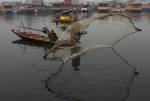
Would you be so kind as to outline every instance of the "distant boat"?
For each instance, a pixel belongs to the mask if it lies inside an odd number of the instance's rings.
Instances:
[[[141,12],[142,10],[142,3],[129,3],[126,8],[126,11],[129,12]]]
[[[71,16],[67,15],[63,15],[56,17],[55,17],[51,19],[55,22],[64,22],[68,23],[72,22],[73,18]]]
[[[1,5],[0,11],[4,14],[16,14],[20,9],[20,5],[22,5],[22,3],[18,2],[2,2]]]
[[[9,14],[13,13],[13,5],[8,3],[4,3],[1,5],[1,9],[4,14]]]
[[[144,4],[143,4],[142,8],[143,12],[145,12],[150,13],[150,3],[146,3]]]
[[[61,22],[70,23],[74,20],[75,16],[73,13],[75,12],[71,9],[72,10],[67,10],[59,13],[55,13],[57,14],[51,19],[55,22]]]
[[[99,13],[104,13],[111,12],[110,4],[108,3],[99,3],[97,7]]]

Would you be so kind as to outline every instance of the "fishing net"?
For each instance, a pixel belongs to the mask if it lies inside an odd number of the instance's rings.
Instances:
[[[106,101],[125,101],[129,95],[130,93],[130,88],[134,79],[135,75],[133,75],[132,70],[130,67],[132,67],[132,65],[128,64],[126,60],[119,55],[115,50],[107,48],[102,48],[104,49],[99,49],[87,52],[85,55],[77,56],[71,59],[65,63],[60,66],[55,73],[50,74],[50,75],[46,80],[45,86],[50,93],[54,94],[55,97],[68,101],[101,101],[99,100]],[[76,52],[81,49],[79,49],[79,48],[75,50]]]
[[[134,80],[134,77],[139,74],[134,65],[131,65],[124,57],[117,53],[113,46],[117,45],[120,42],[125,38],[131,34],[133,34],[140,30],[133,23],[131,19],[124,15],[116,14],[103,15],[103,16],[97,14],[93,16],[74,23],[68,27],[65,33],[72,33],[81,31],[86,30],[88,34],[81,38],[81,42],[80,46],[71,48],[67,50],[69,54],[67,56],[63,55],[60,59],[62,61],[62,65],[58,68],[56,72],[51,74],[46,80],[45,86],[49,92],[50,92],[60,99],[64,99],[68,101],[101,101],[99,100],[106,101],[125,101],[130,94],[130,89]]]
[[[93,16],[80,20],[72,24],[67,28],[65,32],[64,32],[59,35],[61,39],[69,39],[70,36],[67,35],[72,35],[77,33],[80,32],[86,31],[87,33],[87,35],[81,38],[80,42],[81,42],[80,46],[82,47],[81,51],[84,51],[85,49],[89,49],[89,50],[93,48],[104,47],[112,47],[114,46],[122,40],[131,34],[133,34],[140,30],[134,24],[130,18],[125,15],[121,14],[105,14],[107,15],[94,14]],[[67,56],[63,55],[63,60],[71,56],[72,54],[68,55]],[[68,50],[66,51],[71,51],[69,50]]]
[[[124,15],[115,14],[113,15],[99,15],[93,16],[90,18],[85,19],[80,21],[75,24],[71,25],[72,29],[79,25],[80,26],[80,30],[86,30],[88,34],[87,36],[81,39],[82,44],[80,45],[88,47],[89,49],[91,46],[100,45],[107,45],[112,46],[116,44],[127,36],[136,32],[137,30],[137,29],[133,23],[128,17]],[[76,31],[77,33],[77,30]]]

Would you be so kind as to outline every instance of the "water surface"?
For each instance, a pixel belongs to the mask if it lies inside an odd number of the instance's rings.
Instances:
[[[44,54],[47,50],[47,47],[39,44],[35,44],[23,41],[11,32],[10,28],[11,29],[22,22],[23,22],[28,26],[32,26],[36,28],[41,28],[49,23],[50,15],[45,16],[33,15],[1,15],[0,18],[0,71],[0,99],[7,101],[13,100],[18,101],[50,101],[75,101],[79,100],[88,101],[97,101],[101,100],[106,101],[149,101],[150,99],[149,95],[150,93],[149,87],[150,83],[149,79],[150,73],[149,64],[150,56],[149,40],[150,34],[149,35],[150,18],[150,14],[129,14],[137,26],[143,30],[142,32],[138,32],[134,34],[129,36],[114,46],[114,50],[110,48],[106,48],[94,50],[89,52],[82,56],[73,59],[68,61],[61,67],[62,62],[58,60],[50,60],[46,61],[42,58]],[[122,32],[129,32],[126,28],[130,27],[126,23],[123,26],[124,19],[118,17],[113,19],[114,20],[109,19],[103,22],[106,26],[110,21],[114,21],[110,23],[113,25],[115,20],[118,25],[120,24],[122,29],[118,30],[116,26],[110,26],[108,27],[102,26],[99,28],[103,28],[103,32],[92,24],[87,30],[89,34],[81,39],[81,46],[71,50],[69,48],[65,50],[57,50],[61,52],[56,52],[57,55],[67,54],[66,56],[76,53],[88,47],[92,47],[95,45],[104,44],[108,44],[113,43],[116,39],[118,35],[117,31],[125,30]],[[133,76],[133,65],[140,73],[138,76]],[[57,76],[52,77],[52,73],[58,72]],[[105,34],[107,32],[114,34],[110,36]],[[97,24],[100,22],[93,22]],[[89,33],[94,33],[94,37],[92,34]]]

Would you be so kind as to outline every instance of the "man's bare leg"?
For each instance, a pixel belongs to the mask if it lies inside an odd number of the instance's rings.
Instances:
[[[54,50],[61,46],[68,45],[66,46],[70,46],[78,44],[78,42],[74,40],[63,40],[59,41],[55,44],[54,45],[44,56],[43,58],[46,59],[48,58],[46,58],[48,54],[52,52]]]

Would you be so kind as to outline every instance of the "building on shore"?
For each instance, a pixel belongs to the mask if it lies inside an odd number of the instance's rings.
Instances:
[[[79,4],[79,0],[64,0],[64,4],[68,4],[71,5],[75,4]]]
[[[27,4],[29,3],[24,3],[23,6],[22,6],[20,11],[17,12],[20,14],[35,14],[33,13],[43,14],[52,13],[51,10],[52,12],[52,7],[51,6],[47,6],[42,3],[35,3]]]
[[[89,11],[88,10],[89,5],[87,4],[83,4],[81,8],[81,12],[85,13]]]
[[[5,2],[7,1],[1,3],[1,12],[5,14],[9,14],[16,13],[21,9],[19,8],[23,5],[22,4],[21,2]]]
[[[64,4],[71,4],[72,0],[64,0]]]
[[[2,6],[0,8],[0,12],[4,14],[10,14],[17,13],[20,9],[23,4],[21,4],[23,3],[18,1],[14,2],[10,2],[7,1],[3,2],[2,2],[0,6]]]
[[[80,0],[64,0],[64,2],[53,2],[52,4],[52,2],[45,4],[44,3],[46,2],[42,2],[45,0],[25,0],[25,2],[3,2],[1,3],[1,7],[0,12],[2,12],[6,14],[11,13],[27,14],[26,13],[32,14],[36,13],[40,14],[55,13],[61,12],[67,10],[73,10],[77,13],[82,12],[88,12],[89,4],[84,4],[80,3]]]
[[[31,3],[34,4],[38,4],[41,5],[39,4],[44,4],[44,0],[31,0]]]
[[[79,4],[79,0],[72,0],[72,4]]]
[[[140,3],[136,2],[131,3],[127,4],[126,9],[127,12],[141,12],[142,10],[142,3],[138,2]]]
[[[13,3],[11,2],[3,2],[2,1],[1,6],[2,13],[8,14],[9,13],[13,13]]]
[[[142,11],[148,13],[150,13],[150,2],[148,3],[143,3],[142,7]]]
[[[110,3],[106,3],[102,2],[103,3],[98,3],[98,4],[97,8],[99,13],[106,13],[111,12],[111,8]]]
[[[64,2],[60,3],[54,3],[52,4],[53,8],[58,9],[64,10],[65,9],[66,10],[71,9],[77,12],[88,12],[88,6],[90,6],[86,3],[85,5],[85,3],[81,3],[81,0],[64,0]]]

